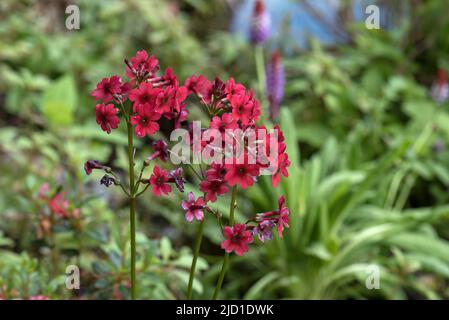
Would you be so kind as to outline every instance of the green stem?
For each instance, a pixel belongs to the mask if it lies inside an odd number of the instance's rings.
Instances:
[[[200,223],[196,237],[195,244],[195,249],[190,270],[190,274],[189,279],[187,294],[187,299],[190,300],[192,299],[192,290],[195,272],[197,260],[199,255],[202,240],[205,221],[205,216]]]
[[[128,150],[129,172],[129,197],[130,219],[130,227],[131,249],[131,299],[135,300],[137,295],[136,278],[136,215],[135,208],[136,204],[135,199],[135,192],[134,188],[135,184],[134,161],[133,133],[131,122],[127,122],[128,136]]]
[[[259,45],[255,47],[255,57],[256,69],[260,94],[261,94],[262,97],[265,93],[266,77],[266,75],[264,62],[263,47]]]
[[[216,286],[212,299],[216,300],[221,289],[222,285],[226,272],[228,268],[229,260],[229,253],[225,253],[222,266]],[[232,194],[230,206],[229,224],[231,227],[234,223],[234,211],[236,207],[237,186],[234,186],[232,190]]]

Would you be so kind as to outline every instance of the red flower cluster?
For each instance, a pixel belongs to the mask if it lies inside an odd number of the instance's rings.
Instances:
[[[178,128],[189,119],[185,101],[189,95],[195,96],[211,118],[208,128],[200,128],[200,144],[195,144],[192,123],[187,123],[189,142],[194,152],[199,151],[208,160],[203,151],[211,151],[210,157],[217,152],[221,161],[210,161],[206,169],[200,168],[200,174],[196,173],[201,180],[199,187],[203,195],[197,198],[191,191],[182,203],[187,221],[202,220],[206,212],[214,212],[206,205],[216,201],[218,197],[227,194],[231,187],[240,186],[243,190],[253,185],[266,170],[272,170],[272,185],[277,187],[282,176],[287,177],[290,164],[286,150],[285,139],[278,125],[273,128],[274,135],[265,127],[256,124],[261,112],[261,107],[252,90],[246,89],[244,85],[236,82],[233,78],[223,81],[217,77],[212,82],[203,75],[191,75],[181,86],[170,68],[159,74],[158,59],[140,50],[130,61],[124,60],[127,66],[126,71],[129,81],[124,83],[118,75],[103,79],[92,93],[93,98],[102,102],[96,106],[97,124],[108,133],[119,126],[119,111],[127,118],[127,123],[133,125],[136,136],[141,137],[151,136],[161,129],[160,122],[163,118],[173,121],[173,127]],[[285,201],[282,196],[279,200],[279,210],[257,215],[248,223],[225,227],[222,247],[228,252],[235,251],[239,256],[248,250],[248,245],[257,234],[262,241],[271,238],[271,229],[276,227],[281,237],[284,227],[288,227],[288,210],[285,206]],[[150,185],[155,196],[168,195],[172,190],[172,183],[183,193],[184,181],[182,167],[169,171],[156,164],[150,178],[141,181]],[[153,142],[153,152],[145,162],[146,167],[151,161],[159,159],[163,162],[168,161],[169,148],[164,140]],[[85,169],[88,174],[94,169],[105,169],[96,162],[86,163]],[[238,132],[249,132],[257,132],[254,138],[257,144],[251,144],[250,137],[238,136]],[[209,128],[218,133],[218,137],[204,138]],[[257,225],[250,225],[254,221]]]
[[[158,60],[152,56],[149,57],[145,51],[138,51],[135,57],[131,58],[131,62],[125,60],[127,65],[126,73],[129,78],[129,82],[123,82],[121,77],[117,76],[102,79],[97,85],[91,95],[98,101],[103,102],[96,105],[96,119],[101,128],[109,134],[113,128],[115,130],[120,122],[118,115],[118,109],[112,104],[105,104],[112,101],[121,106],[123,112],[125,112],[124,104],[128,98],[132,103],[132,110],[130,110],[130,120],[137,136],[142,137],[154,135],[160,129],[158,121],[163,117],[169,120],[174,120],[175,127],[179,127],[182,122],[186,120],[188,115],[185,104],[183,103],[187,96],[187,88],[179,85],[175,75],[171,69],[167,69],[164,75],[156,76],[159,69]]]

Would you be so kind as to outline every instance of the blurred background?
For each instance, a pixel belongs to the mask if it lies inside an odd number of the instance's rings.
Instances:
[[[262,12],[270,17],[267,39],[255,44],[249,32],[254,25],[255,0],[128,0],[116,1],[2,0],[0,4],[0,298],[103,299],[129,299],[128,267],[129,263],[127,202],[118,188],[106,188],[99,184],[100,174],[84,175],[83,164],[86,159],[97,159],[115,168],[126,167],[126,135],[124,126],[107,136],[95,123],[93,99],[88,95],[102,77],[124,73],[124,60],[143,48],[157,57],[163,69],[171,65],[182,83],[191,73],[226,79],[231,76],[255,90],[266,111],[280,109],[272,122],[281,124],[286,137],[291,165],[289,177],[273,192],[266,179],[239,195],[237,217],[239,222],[256,212],[266,212],[277,206],[277,195],[286,194],[291,214],[290,226],[282,240],[277,238],[262,246],[256,243],[245,256],[232,259],[222,292],[222,298],[270,299],[448,299],[449,259],[449,111],[447,73],[449,66],[449,24],[447,0],[374,1],[352,0],[266,0]],[[185,298],[196,225],[186,223],[179,203],[183,195],[155,198],[149,193],[138,201],[139,298],[147,299],[170,299]],[[195,298],[210,298],[221,264],[221,230],[211,221],[206,227],[194,290]],[[81,272],[81,290],[67,290],[65,285],[67,265],[79,265]],[[67,30],[65,9],[72,3],[80,8],[80,30]],[[379,10],[379,29],[368,29],[366,7],[375,4]],[[151,139],[142,139],[139,144],[142,159],[151,152]],[[282,92],[273,103],[271,86],[281,86]],[[285,81],[271,81],[270,70],[276,70]],[[379,286],[369,286],[374,275],[379,274]],[[198,188],[193,176],[186,191]],[[229,198],[224,198],[216,206],[226,208]],[[63,219],[53,213],[63,211],[70,217]]]

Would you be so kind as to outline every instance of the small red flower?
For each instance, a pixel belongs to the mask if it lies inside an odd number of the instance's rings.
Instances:
[[[160,91],[156,99],[155,109],[158,113],[165,114],[163,113],[178,112],[178,114],[181,110],[181,103],[186,99],[187,95],[187,89],[184,87],[175,88],[177,87],[166,87],[165,89]]]
[[[224,194],[228,192],[228,188],[226,184],[223,180],[218,179],[214,179],[208,180],[210,179],[206,180],[205,180],[200,183],[200,190],[205,193],[205,200],[209,202],[214,202],[217,200],[217,196],[223,195]]]
[[[217,179],[219,180],[223,180],[227,172],[226,168],[223,164],[215,163],[215,162],[211,164],[210,169],[208,169],[206,173],[209,180]]]
[[[238,129],[239,127],[237,123],[231,114],[226,113],[221,116],[222,117],[216,116],[213,117],[210,124],[210,128],[212,128],[218,130],[222,133],[224,139],[225,130],[231,130]]]
[[[227,171],[225,178],[226,182],[231,186],[238,184],[244,189],[247,189],[248,187],[253,185],[256,178],[260,174],[260,169],[258,165],[254,164],[250,164],[246,163],[240,164],[237,163],[237,159],[234,158],[232,164],[226,164],[225,167]]]
[[[167,68],[165,71],[163,78],[163,80],[167,82],[169,86],[178,86],[178,82],[176,76],[173,72],[172,68]]]
[[[224,229],[223,233],[226,240],[222,241],[221,246],[227,253],[231,253],[233,250],[238,256],[242,255],[249,250],[248,245],[253,242],[253,236],[252,232],[246,229],[247,228],[246,224],[236,224],[232,227],[226,226]]]
[[[240,120],[243,125],[245,126],[256,121],[260,113],[260,107],[258,101],[252,97],[252,91],[248,94],[244,95],[236,95],[232,97],[230,101],[232,108],[232,115],[235,120]]]
[[[199,221],[201,221],[204,217],[203,209],[205,208],[205,202],[203,198],[201,197],[195,200],[195,195],[191,192],[189,192],[187,200],[183,200],[182,203],[182,207],[186,212],[185,219],[189,222],[193,221],[194,218]]]
[[[117,115],[118,111],[114,106],[113,104],[106,104],[108,105],[101,104],[97,104],[96,107],[96,122],[100,125],[101,129],[109,134],[110,133],[112,129],[116,129],[117,128],[120,121],[119,117]]]
[[[170,185],[168,184],[169,180],[169,176],[168,171],[165,170],[156,165],[153,170],[153,172],[149,180],[150,185],[151,183],[153,194],[159,197],[163,194],[168,194],[170,193],[172,189]]]
[[[242,84],[238,83],[235,83],[235,82],[233,78],[231,78],[227,81],[225,91],[227,99],[230,101],[234,98],[238,96],[241,96],[245,95],[245,88]]]
[[[157,121],[160,119],[161,115],[148,105],[138,105],[136,109],[137,115],[131,116],[131,124],[135,125],[135,131],[136,135],[140,137],[145,137],[148,133],[148,135],[152,135],[159,130],[159,125]]]
[[[203,75],[198,76],[194,75],[190,76],[192,77],[187,78],[185,82],[185,86],[187,89],[189,94],[193,93],[199,97],[202,101],[206,103],[210,103],[212,95],[212,85],[208,79]]]
[[[97,100],[103,100],[104,103],[111,101],[115,95],[126,94],[129,89],[129,84],[123,84],[121,77],[117,76],[113,76],[109,78],[104,78],[97,84],[96,89],[92,91],[91,95]]]
[[[141,85],[137,88],[130,91],[129,98],[132,102],[134,102],[133,106],[133,110],[136,111],[138,106],[142,105],[146,105],[153,108],[156,104],[157,95],[161,92],[161,88],[153,88],[152,84],[144,82],[140,84]]]
[[[148,58],[148,54],[145,50],[137,51],[135,56],[131,58],[131,62],[128,65],[126,69],[126,75],[131,79],[138,77],[146,78],[144,77],[154,76],[154,75],[158,69],[158,65],[159,63],[157,59],[152,55]]]

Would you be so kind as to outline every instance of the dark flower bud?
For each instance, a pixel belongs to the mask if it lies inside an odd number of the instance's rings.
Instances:
[[[107,187],[111,186],[111,185],[116,183],[116,182],[114,178],[108,175],[105,175],[101,178],[100,183],[101,184],[102,184],[106,186]]]

